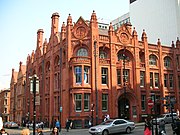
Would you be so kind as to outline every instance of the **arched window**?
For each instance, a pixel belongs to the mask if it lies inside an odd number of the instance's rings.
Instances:
[[[169,57],[165,57],[164,60],[164,67],[169,68],[171,65],[171,59]]]
[[[80,48],[77,52],[77,56],[88,56],[88,53],[86,49],[84,48]]]
[[[155,55],[150,55],[149,58],[149,65],[152,65],[157,66],[157,59]]]
[[[99,54],[99,58],[106,59],[107,57],[107,53],[105,51],[101,50]]]
[[[118,53],[117,58],[118,56],[118,61],[122,60],[126,60],[129,61],[130,59],[128,56],[123,53]]]

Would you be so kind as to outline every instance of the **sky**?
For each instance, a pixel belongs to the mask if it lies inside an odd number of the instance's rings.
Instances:
[[[32,51],[36,49],[37,33],[37,29],[44,29],[44,34],[43,38],[49,39],[50,35],[51,27],[51,17],[53,13],[58,12],[60,16],[59,21],[59,32],[63,22],[66,22],[69,14],[71,14],[73,22],[76,22],[81,15],[85,20],[90,20],[93,10],[95,10],[98,19],[109,23],[113,20],[128,12],[129,12],[129,0],[110,0],[112,1],[106,0],[0,0],[0,90],[10,88],[10,84],[12,73],[12,69],[15,69],[15,71],[19,71],[19,66],[20,60],[25,66],[26,64],[27,55],[32,53]]]

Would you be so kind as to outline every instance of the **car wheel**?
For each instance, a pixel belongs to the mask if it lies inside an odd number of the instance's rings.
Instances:
[[[110,133],[106,130],[104,130],[102,134],[103,135],[108,135]]]
[[[129,126],[126,130],[126,133],[130,134],[129,133],[131,132],[131,128]]]

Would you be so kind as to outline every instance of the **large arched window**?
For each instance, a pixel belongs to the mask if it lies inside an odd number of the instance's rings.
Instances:
[[[150,55],[149,58],[149,65],[157,66],[157,59],[155,55]]]
[[[164,60],[164,67],[169,68],[170,68],[171,64],[171,59],[169,57],[165,57]]]
[[[106,59],[107,57],[107,53],[105,51],[101,50],[99,54],[99,58]]]
[[[77,52],[77,56],[88,56],[88,54],[87,49],[83,48],[80,48]]]

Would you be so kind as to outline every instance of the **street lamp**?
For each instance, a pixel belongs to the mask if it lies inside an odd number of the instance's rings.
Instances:
[[[125,63],[127,59],[128,61],[128,57],[125,55],[125,51],[126,47],[124,47],[123,54],[122,53],[123,63],[123,80],[124,94],[124,118],[126,119],[127,118],[126,111],[129,107],[126,103],[126,83],[127,79],[126,81],[125,70],[126,70]]]
[[[40,92],[39,91],[39,85],[38,78],[36,74],[35,74],[31,77],[29,77],[30,81],[30,91],[33,95],[33,100],[34,98],[33,103],[33,122],[34,120],[33,125],[33,135],[35,135],[36,123],[36,93]]]
[[[93,116],[94,108],[94,104],[92,102],[91,107],[91,126],[93,126]]]
[[[156,101],[156,97],[155,93],[151,93],[151,96],[153,96],[154,107],[155,119],[155,124],[156,122],[155,127],[155,135],[158,135],[158,130],[157,123],[158,125],[157,120],[157,113],[156,115],[157,111],[157,106]]]

